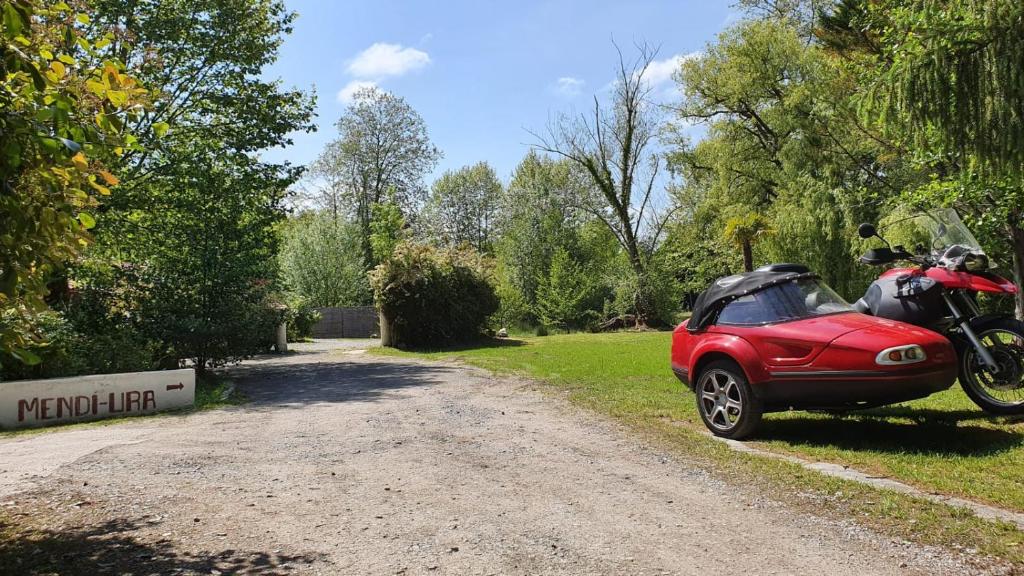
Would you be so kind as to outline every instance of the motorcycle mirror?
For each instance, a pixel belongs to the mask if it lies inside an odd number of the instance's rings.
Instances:
[[[871,238],[877,235],[877,231],[874,225],[867,223],[861,223],[858,228],[858,234],[862,239],[866,239]]]

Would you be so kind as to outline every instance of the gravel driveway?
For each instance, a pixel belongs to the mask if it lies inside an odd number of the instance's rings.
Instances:
[[[882,538],[860,529],[797,513],[650,448],[606,420],[533,390],[530,383],[498,379],[472,369],[378,358],[349,350],[312,350],[280,358],[252,361],[233,369],[240,388],[252,401],[241,407],[0,440],[0,516],[36,530],[31,537],[0,544],[0,573],[121,574],[709,574],[957,574],[966,568],[942,553]]]

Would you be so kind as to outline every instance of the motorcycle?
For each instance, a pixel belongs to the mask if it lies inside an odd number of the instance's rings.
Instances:
[[[908,252],[903,245],[891,245],[870,223],[860,224],[858,232],[862,239],[880,239],[886,246],[868,250],[859,260],[865,264],[880,266],[901,261],[911,263],[913,267],[895,267],[884,271],[853,306],[862,313],[917,325],[942,334],[952,342],[957,353],[960,384],[969,397],[986,412],[1002,415],[1024,414],[1024,322],[1018,321],[1010,314],[983,314],[978,303],[978,294],[1014,295],[1020,290],[1014,283],[993,273],[990,261],[972,234],[953,209],[938,209],[890,223],[889,227],[915,244],[914,253]]]

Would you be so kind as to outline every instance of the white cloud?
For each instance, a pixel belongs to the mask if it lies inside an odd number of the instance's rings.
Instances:
[[[671,80],[673,75],[680,67],[683,62],[700,56],[700,52],[690,52],[690,53],[679,55],[675,55],[664,60],[656,60],[651,62],[644,75],[644,79],[652,86],[657,86]]]
[[[578,96],[585,84],[584,80],[573,77],[561,77],[557,79],[553,89],[556,93],[567,98],[572,98]]]
[[[350,61],[347,70],[349,74],[357,78],[380,78],[390,76],[400,76],[408,72],[422,68],[429,64],[431,60],[426,52],[410,47],[403,47],[399,44],[375,43],[360,53]]]
[[[337,95],[337,100],[342,103],[346,104],[350,102],[357,91],[364,88],[373,88],[377,86],[377,82],[366,80],[352,80],[339,91]]]

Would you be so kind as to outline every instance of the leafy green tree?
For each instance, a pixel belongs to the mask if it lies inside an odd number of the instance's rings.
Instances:
[[[691,196],[689,212],[681,211],[681,217],[688,222],[695,214],[714,215],[711,220],[744,257],[744,268],[752,267],[757,260],[806,262],[849,298],[862,293],[869,271],[857,263],[853,251],[860,247],[854,232],[857,222],[877,219],[885,204],[920,179],[906,155],[858,117],[849,87],[857,76],[819,45],[807,42],[789,17],[774,17],[744,21],[721,34],[702,56],[685,62],[677,78],[685,98],[676,111],[681,128],[696,122],[707,125],[707,137],[693,145],[681,133],[670,163],[688,184],[677,191]],[[693,234],[676,225],[672,232],[689,237]],[[718,264],[708,270],[729,268],[727,257]],[[698,197],[699,209],[693,210],[693,196]],[[758,234],[758,230],[772,229],[771,235]]]
[[[554,252],[560,247],[575,249],[577,230],[582,223],[577,212],[570,207],[566,197],[577,183],[569,162],[542,156],[531,150],[518,165],[507,189],[501,198],[497,227],[499,239],[496,244],[496,253],[503,264],[510,291],[518,292],[525,300],[528,309],[535,305],[538,279],[546,276]]]
[[[399,243],[406,239],[408,235],[407,224],[399,206],[391,200],[386,202],[374,204],[371,210],[370,236],[371,254],[375,266],[389,258]]]
[[[490,252],[497,211],[503,188],[494,171],[485,161],[453,171],[447,171],[433,184],[431,194],[420,216],[420,224],[428,237],[445,245],[456,246],[465,243],[482,252]]]
[[[755,212],[748,211],[742,210],[733,214],[725,222],[723,233],[725,239],[741,248],[743,261],[743,267],[745,271],[753,271],[753,252],[752,247],[755,241],[769,233],[770,229],[764,216]]]
[[[290,132],[311,129],[312,98],[297,90],[283,90],[277,81],[264,79],[262,69],[276,59],[277,51],[295,18],[279,0],[164,0],[160,2],[136,2],[132,0],[96,0],[93,22],[118,27],[138,43],[114,45],[143,80],[162,88],[153,98],[153,108],[136,123],[142,149],[127,155],[118,167],[123,193],[112,198],[96,229],[97,245],[90,253],[91,260],[135,269],[132,310],[147,334],[163,343],[168,362],[191,358],[201,370],[260,351],[273,332],[267,325],[275,321],[273,293],[278,291],[277,227],[286,215],[283,199],[302,171],[290,165],[263,162],[258,155],[264,149],[288,144]]]
[[[53,276],[91,242],[98,198],[109,195],[119,180],[107,168],[134,142],[123,124],[145,113],[141,106],[147,94],[136,79],[127,72],[110,45],[116,41],[128,46],[129,39],[118,35],[111,29],[97,27],[83,32],[90,16],[64,5],[30,0],[9,0],[0,5],[0,135],[0,266],[0,354],[10,354],[24,362],[35,363],[39,358],[25,348],[39,337],[31,332],[32,315],[46,309],[47,285]]]
[[[904,148],[924,177],[918,186],[907,187],[904,198],[925,207],[939,203],[957,206],[968,222],[988,236],[987,249],[994,253],[1009,252],[1017,284],[1024,281],[1024,120],[1019,112],[1024,106],[1024,89],[1020,81],[1020,64],[1024,56],[1024,5],[1013,0],[959,0],[951,3],[928,0],[889,0],[878,2],[844,0],[823,14],[820,35],[823,44],[847,62],[857,81],[854,96],[866,118],[880,127],[884,134]],[[1017,315],[1024,318],[1024,295],[1017,295]]]
[[[160,232],[134,236],[128,261],[136,271],[131,312],[138,315],[143,331],[164,345],[163,356],[172,360],[191,358],[199,371],[243,358],[267,347],[272,340],[273,328],[279,319],[273,305],[278,272],[276,228],[284,218],[283,199],[293,178],[271,166],[246,161],[213,149],[195,150],[191,156],[180,155],[177,177],[150,181],[152,198],[149,210],[136,212],[134,220],[141,229]]]
[[[328,212],[301,213],[297,218],[289,219],[284,227],[280,258],[282,277],[288,288],[313,307],[356,306],[369,304],[372,299],[366,274],[359,227],[355,224],[337,220]]]
[[[322,180],[328,197],[336,199],[359,224],[365,238],[364,253],[370,255],[372,251],[369,242],[373,206],[389,198],[410,215],[422,202],[426,194],[422,179],[434,168],[442,153],[430,142],[425,121],[402,97],[374,88],[365,88],[356,92],[351,103],[337,123],[339,137],[327,145],[312,167],[314,174]]]
[[[568,332],[581,326],[587,319],[597,315],[595,311],[587,307],[596,288],[586,269],[563,248],[558,248],[553,255],[547,275],[539,279],[536,308],[542,325],[563,328]]]

